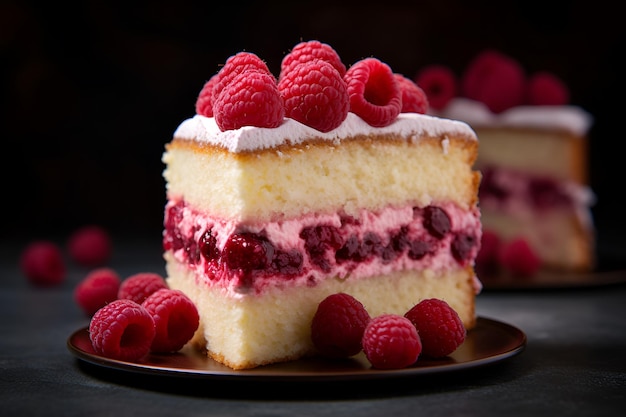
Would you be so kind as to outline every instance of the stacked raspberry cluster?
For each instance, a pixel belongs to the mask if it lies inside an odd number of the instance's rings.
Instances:
[[[199,325],[199,315],[193,302],[181,291],[170,289],[165,281],[159,274],[148,272],[134,274],[122,281],[116,271],[110,268],[100,268],[90,271],[83,280],[75,287],[74,298],[76,302],[90,318],[89,334],[94,350],[99,354],[112,359],[128,361],[140,361],[150,353],[169,353],[179,351],[192,337]]]
[[[400,74],[394,73],[388,65],[375,58],[366,58],[355,63],[347,69],[334,49],[327,44],[314,40],[299,43],[283,58],[279,78],[274,77],[263,60],[253,53],[241,52],[227,59],[223,67],[205,83],[196,101],[196,114],[214,118],[221,131],[237,129],[244,126],[275,128],[282,124],[285,117],[293,119],[322,132],[328,132],[338,127],[347,117],[348,112],[353,112],[374,127],[386,126],[392,123],[401,112],[427,113],[428,101],[423,91],[410,79]]]
[[[403,315],[393,314],[382,314],[372,318],[362,303],[347,293],[336,293],[325,298],[319,305],[311,324],[311,339],[318,352],[326,357],[339,358],[352,356],[363,350],[374,369],[395,369],[404,368],[415,364],[420,356],[439,358],[450,355],[464,342],[467,332],[459,316],[444,300],[433,298],[422,300]]]
[[[484,103],[493,113],[500,113],[510,108],[522,105],[564,105],[569,103],[570,95],[568,88],[560,78],[548,71],[540,71],[527,75],[522,66],[517,60],[496,50],[489,49],[481,52],[471,61],[459,79],[449,67],[442,65],[431,65],[424,68],[417,73],[414,80],[424,91],[432,108],[438,110],[444,109],[451,99],[461,96]]]

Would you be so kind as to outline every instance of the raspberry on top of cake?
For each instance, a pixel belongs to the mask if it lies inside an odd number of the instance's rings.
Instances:
[[[163,240],[169,285],[188,294],[199,308],[201,324],[195,340],[213,358],[237,370],[297,358],[314,352],[309,329],[318,302],[333,293],[344,292],[360,299],[371,314],[404,312],[423,298],[444,298],[458,313],[467,328],[475,326],[475,297],[482,287],[473,270],[482,234],[477,194],[480,174],[472,168],[477,155],[478,139],[467,123],[427,115],[428,97],[412,80],[393,72],[387,64],[375,58],[366,58],[346,67],[333,47],[315,40],[298,43],[283,59],[279,76],[275,78],[259,55],[243,51],[228,58],[223,67],[204,84],[196,103],[196,114],[179,125],[164,154],[167,200]]]

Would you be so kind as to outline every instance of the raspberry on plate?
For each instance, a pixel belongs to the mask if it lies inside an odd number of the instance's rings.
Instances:
[[[110,235],[103,227],[96,225],[88,225],[80,228],[73,232],[70,236],[67,243],[68,251],[72,259],[77,263],[84,266],[92,267],[103,266],[109,259],[112,252],[112,243]]]
[[[398,369],[408,367],[416,362],[422,350],[422,344],[420,338],[416,329],[410,320],[400,315],[392,314],[382,314],[371,319],[364,331],[362,344],[365,355],[374,368],[383,369]]]
[[[98,268],[88,273],[79,284],[75,287],[73,295],[75,301],[78,305],[88,316],[92,316],[96,311],[112,301],[116,300],[121,281],[117,272],[110,268]]]
[[[356,114],[373,127],[384,127],[389,125],[396,119],[402,108],[402,94],[391,68],[386,64],[375,58],[365,58],[352,65],[346,72],[344,76],[347,86],[350,103],[350,111]]]
[[[91,319],[89,327],[89,336],[95,352],[105,357],[118,360],[136,362],[144,358],[150,351],[150,347],[155,336],[155,326],[153,318],[145,308],[131,300],[115,300],[98,310]]]
[[[325,298],[319,304],[311,324],[311,337],[314,345],[321,355],[334,358],[347,357],[357,354],[362,350],[362,339],[365,328],[370,319],[369,315],[362,303],[349,294],[343,293],[336,293]]]
[[[463,342],[466,336],[466,330],[457,312],[449,306],[447,302],[441,299],[433,298],[423,300],[410,309],[405,315],[415,327],[421,339],[423,355],[435,358],[444,357],[454,352]]]
[[[346,119],[349,109],[349,101],[346,84],[338,71],[329,63],[323,60],[315,59],[315,60],[294,64],[282,75],[278,84],[278,88],[284,103],[285,115],[306,125],[322,132],[327,132],[336,128]]]
[[[151,345],[151,351],[158,353],[166,353],[175,352],[181,349],[193,336],[199,325],[199,315],[195,304],[182,292],[178,290],[168,289],[160,289],[149,296],[142,304],[152,317],[154,321],[154,325],[156,332]]]
[[[130,276],[121,282],[118,292],[117,299],[129,299],[141,304],[150,295],[160,289],[169,288],[162,276],[156,273],[146,272],[142,272]]]
[[[66,265],[60,247],[52,241],[38,240],[30,243],[24,248],[21,254],[19,263],[21,271],[31,283],[40,286],[53,286],[61,284],[65,280],[66,274]]]

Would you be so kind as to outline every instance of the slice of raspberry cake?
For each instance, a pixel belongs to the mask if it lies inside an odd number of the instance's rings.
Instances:
[[[229,58],[221,70],[204,85],[196,104],[197,114],[179,125],[163,156],[168,201],[165,212],[164,252],[169,286],[183,291],[197,304],[201,324],[193,342],[205,349],[210,357],[236,370],[300,358],[315,353],[311,337],[311,322],[319,303],[330,294],[344,292],[360,300],[372,316],[384,313],[403,314],[425,297],[445,299],[458,313],[468,330],[475,326],[475,298],[481,287],[473,268],[482,233],[476,195],[481,175],[472,169],[479,145],[473,130],[465,123],[408,112],[428,108],[423,92],[376,58],[367,58],[346,69],[336,52],[327,44],[313,41],[298,43],[284,58],[277,80],[258,56],[244,51]]]
[[[591,115],[581,108],[569,104],[569,92],[565,84],[553,74],[543,71],[527,75],[516,60],[497,51],[487,50],[475,57],[458,80],[450,69],[434,65],[420,71],[415,79],[430,99],[429,113],[465,121],[471,125],[480,139],[480,152],[475,166],[484,174],[479,193],[484,235],[483,247],[477,259],[477,266],[482,278],[495,277],[527,278],[541,271],[591,271],[595,264],[595,234],[591,213],[595,197],[588,183],[588,134],[592,121]]]

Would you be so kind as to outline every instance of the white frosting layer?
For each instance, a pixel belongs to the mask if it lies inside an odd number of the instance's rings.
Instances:
[[[261,128],[245,126],[239,129],[222,132],[216,124],[215,119],[197,115],[182,122],[173,134],[175,138],[190,140],[222,147],[234,153],[259,150],[271,148],[286,144],[297,145],[312,139],[320,139],[337,144],[342,140],[361,135],[393,133],[414,140],[423,135],[437,137],[448,134],[462,135],[476,141],[476,134],[467,123],[433,116],[413,113],[401,113],[396,120],[388,126],[379,128],[372,127],[354,113],[348,113],[347,117],[341,125],[332,131],[325,133],[318,131],[292,119],[286,118],[281,126],[277,128]]]
[[[587,112],[578,106],[521,106],[515,107],[498,114],[493,113],[483,103],[465,98],[454,98],[444,110],[433,114],[440,117],[461,120],[476,128],[481,127],[506,127],[554,129],[566,130],[578,136],[584,136],[590,128],[593,122],[593,117]]]

